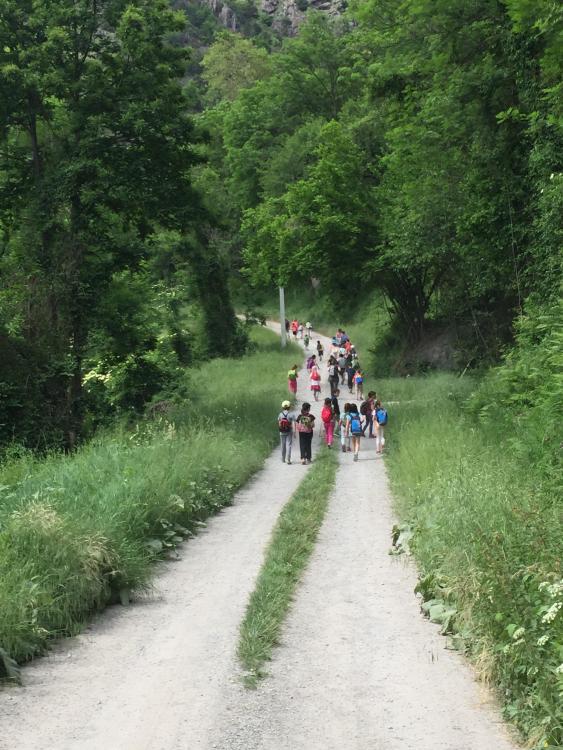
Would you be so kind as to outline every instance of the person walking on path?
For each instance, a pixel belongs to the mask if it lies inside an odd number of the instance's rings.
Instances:
[[[296,420],[296,428],[299,435],[301,462],[303,464],[311,463],[312,457],[311,448],[314,428],[315,418],[310,412],[311,405],[307,402],[302,403],[301,412]]]
[[[373,431],[374,425],[373,421],[376,396],[375,391],[369,391],[366,400],[361,405],[360,410],[360,414],[365,417],[364,435],[369,426],[369,438],[374,438],[374,433]]]
[[[335,418],[335,423],[340,417],[340,409],[337,395],[331,397],[331,399],[332,407]]]
[[[310,374],[310,387],[315,401],[318,401],[321,388],[321,377],[318,366],[314,363],[311,369]]]
[[[344,349],[341,349],[338,358],[337,362],[339,371],[340,380],[340,384],[344,385],[345,380],[347,359]]]
[[[291,406],[290,402],[286,400],[281,403],[282,410],[278,416],[278,426],[280,435],[281,453],[281,460],[285,463],[287,458],[287,464],[291,464],[291,456],[295,418],[290,411]]]
[[[359,414],[357,404],[351,403],[349,411],[348,432],[351,438],[352,448],[354,455],[354,461],[358,461],[359,457],[360,444],[361,438],[364,435],[361,415]]]
[[[335,358],[331,356],[328,361],[328,377],[330,386],[330,390],[331,396],[334,396],[338,390],[339,382],[339,375],[337,362]]]
[[[363,371],[358,368],[354,376],[354,381],[356,389],[356,400],[363,400],[363,388],[364,378]]]
[[[379,455],[383,452],[385,441],[385,427],[388,421],[388,413],[384,408],[380,399],[375,402],[374,412],[376,427],[376,451]]]
[[[310,340],[309,334],[307,333],[306,332],[303,338],[304,344],[305,349],[307,350],[309,346]]]
[[[347,383],[350,394],[353,394],[354,386],[354,377],[356,373],[356,368],[353,363],[352,357],[349,355],[347,358],[346,372],[347,376]]]
[[[297,319],[293,319],[291,325],[291,329],[294,339],[296,339],[299,325]]]
[[[317,354],[319,361],[319,362],[323,362],[324,348],[320,340],[317,340],[316,348],[317,350]]]
[[[332,399],[328,397],[325,399],[323,408],[321,412],[321,419],[323,423],[327,448],[332,449],[334,430],[334,414],[332,406]]]
[[[310,321],[307,321],[305,326],[307,333],[311,339],[313,329]]]
[[[341,447],[343,453],[351,451],[351,439],[349,435],[348,427],[350,407],[350,403],[345,403],[344,410],[339,419],[339,424]]]
[[[288,372],[288,389],[292,395],[296,395],[297,391],[298,368],[298,364],[294,364],[292,368]]]
[[[304,328],[302,323],[299,323],[298,330],[300,340],[301,339],[303,339],[303,334]]]

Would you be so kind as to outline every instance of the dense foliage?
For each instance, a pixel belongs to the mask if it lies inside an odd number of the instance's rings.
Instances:
[[[193,128],[179,80],[187,65],[186,51],[164,40],[184,26],[183,16],[171,11],[166,0],[127,2],[122,0],[35,2],[3,2],[0,9],[0,270],[3,281],[0,297],[0,379],[2,383],[1,441],[14,438],[31,446],[62,445],[72,449],[83,433],[86,417],[97,421],[105,410],[138,408],[169,381],[177,367],[190,360],[190,348],[180,315],[181,304],[201,298],[214,316],[221,313],[222,326],[219,333],[208,323],[201,355],[213,338],[212,352],[229,353],[234,345],[235,322],[219,263],[208,243],[209,221],[191,184],[189,172],[196,161]]]
[[[349,18],[332,20],[313,13],[298,35],[271,56],[271,66],[255,64],[252,78],[240,79],[236,97],[232,89],[204,118],[211,132],[210,165],[204,180],[218,207],[229,207],[222,214],[235,265],[241,260],[254,283],[298,283],[317,276],[327,297],[352,304],[350,289],[381,288],[410,339],[418,339],[429,321],[455,320],[464,333],[470,360],[494,360],[530,294],[541,303],[558,299],[561,279],[562,198],[561,43],[563,13],[551,3],[530,4],[524,0],[484,0],[435,3],[425,0],[368,0],[356,3]],[[217,51],[212,47],[208,54],[210,64]]]

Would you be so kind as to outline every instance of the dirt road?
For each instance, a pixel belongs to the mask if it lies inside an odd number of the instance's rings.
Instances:
[[[155,584],[155,594],[126,608],[113,608],[97,619],[80,637],[59,643],[51,655],[22,670],[25,686],[0,693],[0,749],[14,750],[320,750],[515,750],[494,710],[488,707],[461,657],[444,649],[445,643],[433,626],[422,618],[413,591],[416,576],[412,566],[387,555],[393,517],[383,461],[374,454],[374,442],[365,439],[359,463],[342,453],[337,484],[313,559],[298,594],[269,678],[253,693],[242,688],[236,654],[238,628],[277,515],[305,474],[306,466],[282,466],[276,451],[253,481],[236,496],[234,505],[212,520],[202,534],[182,547],[179,561],[163,564]],[[300,397],[307,393],[301,378]]]

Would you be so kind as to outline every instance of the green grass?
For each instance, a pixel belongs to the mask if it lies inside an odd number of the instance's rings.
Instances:
[[[142,421],[135,430],[103,434],[71,456],[52,455],[40,461],[27,454],[3,464],[0,471],[0,651],[21,662],[43,651],[51,638],[77,632],[90,613],[131,590],[139,591],[150,585],[151,563],[198,530],[208,516],[229,503],[234,493],[262,464],[277,439],[276,416],[280,401],[287,396],[285,372],[302,354],[295,346],[281,353],[277,336],[260,328],[252,333],[258,348],[254,354],[237,360],[215,360],[187,373],[184,389],[190,397],[159,421]]]
[[[334,485],[337,465],[336,453],[327,451],[321,454],[281,513],[266,553],[263,565],[241,626],[238,654],[242,664],[246,671],[245,682],[248,687],[254,687],[259,679],[264,676],[263,666],[266,661],[270,660],[273,648],[278,643],[281,629],[295,590],[310,557],[327,508],[329,496]]]
[[[415,531],[411,545],[421,570],[421,590],[425,598],[444,604],[455,615],[445,624],[455,643],[472,657],[481,676],[500,690],[506,717],[517,725],[532,747],[557,747],[563,744],[563,609],[555,612],[563,598],[563,516],[560,493],[554,493],[554,476],[546,476],[538,469],[540,457],[516,448],[530,436],[510,428],[509,423],[485,423],[461,408],[474,384],[470,380],[441,375],[382,382],[377,386],[386,399],[394,397],[403,402],[389,408],[387,464],[399,514]]]

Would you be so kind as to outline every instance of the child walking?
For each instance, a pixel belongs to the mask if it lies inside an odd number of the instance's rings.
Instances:
[[[340,437],[341,443],[341,448],[343,453],[351,451],[350,443],[351,439],[348,433],[348,428],[350,405],[349,403],[345,403],[343,412],[340,417],[339,422]]]
[[[307,402],[302,403],[301,412],[296,420],[296,427],[299,434],[300,451],[302,464],[310,464],[312,459],[311,450],[312,440],[314,428],[315,418],[310,412],[311,405]]]
[[[317,353],[319,360],[319,362],[323,362],[324,348],[320,340],[317,340],[316,349],[317,349]]]
[[[334,424],[334,415],[331,398],[325,398],[323,408],[321,412],[321,419],[323,423],[325,434],[326,443],[328,448],[331,449],[333,444]]]
[[[375,403],[374,415],[376,430],[376,451],[379,455],[383,452],[385,441],[384,433],[385,431],[385,427],[388,421],[388,416],[387,411],[383,408],[381,400],[378,399]]]
[[[348,427],[348,432],[351,438],[352,448],[354,455],[354,462],[358,461],[359,457],[360,443],[361,437],[363,437],[363,431],[362,420],[358,410],[357,404],[354,403],[350,404]]]
[[[356,400],[363,400],[363,388],[364,378],[363,371],[358,368],[354,376],[354,381],[356,389]]]
[[[314,363],[310,372],[310,387],[315,401],[319,401],[319,396],[321,389],[321,377],[318,366]]]
[[[291,406],[290,402],[286,400],[281,403],[282,410],[278,416],[278,426],[280,435],[281,455],[281,460],[285,463],[287,458],[287,464],[291,464],[291,456],[293,436],[293,430],[295,418],[294,416],[290,411]]]
[[[296,395],[297,391],[298,368],[298,364],[294,364],[292,368],[289,371],[287,376],[288,380],[288,389],[292,395]]]

